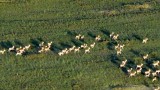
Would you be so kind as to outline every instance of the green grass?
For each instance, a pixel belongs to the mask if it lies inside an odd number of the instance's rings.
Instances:
[[[75,42],[73,40],[76,34],[81,34],[85,35],[85,40],[84,42],[89,44],[94,42],[94,38],[89,35],[100,35],[108,40],[108,42],[100,42],[94,47],[89,54],[84,54],[84,50],[77,54],[71,53],[67,55],[61,56],[61,57],[57,55],[57,51],[51,51],[46,53],[40,54],[33,53],[37,50],[33,47],[29,52],[33,54],[21,56],[15,56],[15,54],[7,52],[6,54],[0,56],[0,89],[5,90],[40,90],[38,89],[47,90],[94,90],[105,90],[113,87],[139,85],[153,86],[157,86],[160,82],[160,81],[152,83],[151,78],[145,78],[142,74],[135,77],[129,78],[118,66],[120,62],[125,57],[130,60],[136,64],[147,63],[141,60],[141,56],[144,54],[149,53],[151,59],[155,60],[160,58],[160,35],[159,31],[160,19],[159,17],[160,13],[160,2],[157,0],[118,0],[114,1],[110,0],[99,0],[101,1],[93,0],[35,0],[16,0],[12,2],[6,2],[0,3],[0,49],[7,48],[13,45],[17,46],[32,44],[32,46],[36,46],[41,40],[46,42],[53,41],[52,49],[56,50],[65,48],[67,44],[69,46],[75,45]],[[111,58],[115,51],[108,47],[112,43],[108,36],[103,32],[113,32],[121,34],[118,41],[120,43],[124,43],[126,46],[122,55],[118,57],[117,63],[113,63]],[[150,8],[138,8],[138,10],[136,6],[146,3],[152,7]],[[149,39],[148,43],[145,45],[141,43],[142,39],[146,37],[150,38]],[[133,51],[138,52],[133,54]],[[83,43],[78,41],[77,43]],[[147,66],[144,67],[148,68]]]

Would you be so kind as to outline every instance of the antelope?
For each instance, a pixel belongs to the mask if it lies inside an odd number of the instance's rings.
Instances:
[[[147,43],[148,39],[149,38],[144,38],[146,39],[143,39],[142,43],[145,43],[143,44]]]
[[[52,41],[48,43],[48,46],[51,46],[52,45]]]
[[[71,46],[73,47],[69,48],[69,52],[70,51],[74,50],[75,46]]]
[[[137,71],[139,68],[142,68],[143,64],[139,64],[141,65],[137,65],[136,67]]]
[[[160,90],[160,87],[156,87],[158,88],[154,88],[154,90]]]
[[[142,69],[143,68],[141,68],[137,70],[137,74],[141,73]]]
[[[144,77],[149,77],[150,75],[150,73],[148,73],[144,75],[146,76]]]
[[[160,62],[160,61],[157,61],[152,64],[154,67],[159,66]]]
[[[124,45],[120,45],[120,49],[123,49],[125,45],[123,44]]]
[[[119,35],[118,33],[117,35],[115,35],[113,36],[113,40],[117,40]]]
[[[147,74],[151,72],[150,68],[148,71],[145,71],[145,74]]]
[[[58,55],[61,56],[65,54],[63,52],[59,52]]]
[[[145,77],[149,77],[151,72],[150,68],[148,71],[145,71]]]
[[[121,69],[123,66],[124,68],[127,62],[127,59],[126,59],[123,61],[122,62],[120,65]]]
[[[139,64],[141,65],[137,65],[136,70],[137,70],[137,74],[141,73],[143,64]]]
[[[94,48],[95,44],[95,42],[89,46],[92,48]]]
[[[4,54],[6,50],[4,49],[5,50],[0,50],[0,53],[3,54]]]
[[[15,46],[13,46],[9,48],[8,51],[11,52],[9,51],[14,51],[15,50]]]
[[[136,71],[131,73],[130,73],[129,77],[132,77],[136,75]]]
[[[148,54],[147,54],[143,56],[144,61],[145,60],[148,59]]]
[[[77,52],[79,52],[80,48],[80,47],[76,48],[74,50],[75,54]]]
[[[119,49],[120,45],[121,44],[119,44],[115,46],[115,50]]]
[[[16,51],[23,49],[23,47],[21,46],[18,48],[16,48]]]
[[[156,72],[152,72],[152,76],[154,77],[158,75],[157,74]]]
[[[23,54],[21,52],[17,52],[16,55],[16,56],[21,55]]]
[[[42,42],[38,45],[41,47],[44,46],[44,42]]]
[[[102,40],[101,39],[100,35],[99,35],[97,36],[96,36],[95,40],[98,41]]]
[[[25,48],[23,48],[18,50],[17,49],[16,57],[17,55],[21,55],[25,52]]]
[[[110,35],[110,38],[113,38],[111,37],[115,34],[114,33],[113,31]]]
[[[83,48],[87,48],[87,44],[84,44],[79,47]]]
[[[157,77],[154,77],[152,80],[152,82],[156,81],[157,79]]]
[[[128,74],[130,74],[133,69],[134,68],[131,68],[127,70]]]
[[[117,53],[117,55],[120,55],[121,54],[121,50],[118,50]]]
[[[79,37],[81,38],[79,39],[84,40],[84,35]]]
[[[45,50],[42,49],[37,52],[41,53]]]
[[[85,50],[85,53],[89,53],[90,51],[90,46],[89,48]]]
[[[50,47],[46,47],[45,46],[44,51],[49,51],[50,49]]]
[[[160,70],[156,70],[156,73],[159,74],[160,74]]]
[[[29,45],[24,47],[27,51],[31,46],[30,43]]]
[[[78,41],[81,37],[81,35],[79,34],[77,35],[76,35],[75,39],[78,39]]]
[[[64,53],[69,49],[65,48],[65,49],[61,51]]]

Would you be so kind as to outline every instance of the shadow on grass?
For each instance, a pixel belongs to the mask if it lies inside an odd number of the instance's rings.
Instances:
[[[16,39],[15,41],[14,39],[14,43],[19,46],[24,46],[22,42],[21,41]]]
[[[2,41],[1,43],[0,41],[0,45],[4,48],[8,49],[8,48],[12,47],[12,43],[9,41]]]
[[[97,36],[91,32],[88,32],[88,34],[91,38],[95,38]]]
[[[118,44],[116,41],[111,41],[107,43],[107,48],[110,50],[114,50],[114,46]]]
[[[77,33],[69,31],[67,31],[67,34],[71,36],[76,36],[77,34]]]
[[[73,46],[67,43],[62,43],[64,42],[60,43],[60,45],[64,48],[69,48]]]
[[[137,51],[133,49],[131,49],[130,52],[131,52],[137,56],[141,56],[139,51]]]
[[[132,37],[138,40],[142,40],[142,39],[139,35],[135,34],[133,34]]]
[[[109,39],[110,32],[107,30],[104,29],[100,31],[107,36]]]
[[[70,41],[76,45],[74,46],[81,46],[82,42],[74,39],[73,39]]]
[[[34,47],[39,47],[39,45],[40,41],[37,39],[32,39],[30,40]]]
[[[56,53],[60,52],[63,48],[59,46],[61,45],[56,44],[52,44],[51,48],[51,52],[52,51]]]
[[[119,67],[120,63],[119,65],[119,59],[116,54],[112,54],[111,56],[110,54],[111,61],[112,63],[118,67]]]

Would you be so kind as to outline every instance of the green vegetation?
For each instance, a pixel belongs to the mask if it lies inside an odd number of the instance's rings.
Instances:
[[[32,48],[27,55],[21,56],[17,56],[13,53],[8,52],[3,55],[0,55],[0,89],[5,90],[40,90],[38,89],[47,90],[104,90],[116,87],[138,85],[145,85],[150,87],[157,86],[160,82],[160,80],[153,82],[151,78],[147,78],[143,75],[139,75],[135,77],[129,77],[118,67],[123,58],[125,57],[136,64],[147,63],[141,59],[142,55],[149,53],[151,60],[160,60],[160,17],[160,4],[159,0],[12,0],[5,2],[0,1],[0,49],[6,49],[14,45],[18,47],[21,46],[31,44]],[[94,49],[92,49],[90,54],[84,54],[84,51],[80,51],[80,53],[71,53],[67,55],[62,56],[58,56],[57,52],[69,46],[75,45],[79,45],[83,42],[79,41],[74,41],[75,35],[80,33],[86,36],[84,42],[88,44],[92,43],[95,39],[91,36],[98,35],[102,36],[102,38],[108,41],[97,43]],[[108,32],[112,32],[119,33],[120,35],[118,42],[126,45],[123,52],[121,56],[117,57],[117,61],[116,63],[112,61],[113,55],[116,53],[112,46],[114,44],[108,36]],[[52,50],[46,53],[40,54],[35,53],[36,48],[38,43],[42,41],[47,41],[45,42],[53,41]],[[141,40],[146,37],[150,38],[147,44],[142,44]],[[145,68],[148,68],[145,64]]]

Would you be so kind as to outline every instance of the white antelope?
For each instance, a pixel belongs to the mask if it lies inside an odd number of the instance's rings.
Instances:
[[[120,55],[122,51],[120,50],[118,50],[117,53],[117,55]]]
[[[119,45],[116,45],[115,48],[116,51],[119,47]]]
[[[144,38],[146,39],[143,39],[142,43],[145,43],[143,44],[147,43],[148,39],[149,38]]]
[[[114,34],[114,33],[113,31],[110,35],[110,38],[112,38]]]
[[[139,64],[141,65],[137,65],[136,67],[137,71],[139,68],[142,68],[143,64]]]
[[[127,70],[128,74],[130,74],[132,72],[133,68],[131,68]]]
[[[159,76],[160,73],[160,70],[156,70],[156,72]]]
[[[155,61],[152,65],[155,67],[159,66],[160,62],[160,61]]]
[[[120,65],[121,69],[123,66],[124,68],[127,62],[127,59],[126,59],[123,61],[122,62]]]
[[[90,46],[89,48],[85,50],[85,53],[89,53],[90,51]]]
[[[21,52],[17,52],[16,55],[16,56],[21,55],[23,54]]]
[[[149,77],[151,72],[150,68],[148,71],[145,71],[145,77]]]
[[[81,35],[79,34],[75,36],[76,37],[74,38],[79,40],[81,37]]]
[[[46,51],[46,52],[50,50],[50,47],[45,47],[44,51]]]
[[[100,35],[96,36],[95,39],[96,41],[100,41],[101,39]]]
[[[75,46],[73,46],[70,48],[69,49],[70,52],[74,50],[75,48]]]
[[[75,53],[80,51],[80,47],[76,48],[74,50]]]
[[[136,75],[136,71],[131,73],[130,72],[129,77],[132,77]]]
[[[120,45],[120,49],[123,49],[125,45],[123,44],[124,45]]]
[[[4,54],[6,52],[5,48],[4,50],[0,50],[0,54]]]
[[[58,55],[61,56],[65,54],[63,52],[59,52]]]
[[[79,37],[81,38],[79,39],[84,40],[84,35]]]
[[[139,64],[141,65],[137,65],[136,70],[137,70],[137,74],[141,73],[143,64]]]
[[[150,55],[147,54],[143,56],[144,61],[145,60],[149,58],[147,57]]]
[[[83,48],[87,48],[89,46],[86,44],[84,44],[79,47]]]
[[[31,46],[30,43],[29,45],[24,47],[27,51]]]
[[[160,90],[160,87],[156,87],[158,88],[154,88],[154,90]]]
[[[51,45],[52,45],[52,41],[48,43],[49,48]]]
[[[15,50],[15,46],[13,46],[9,48],[8,51],[11,52],[9,51],[14,51]]]
[[[115,40],[117,40],[119,36],[119,34],[115,35],[114,35],[112,39]]]
[[[152,72],[152,76],[154,77],[158,75],[157,74],[156,72]]]
[[[38,45],[41,47],[44,46],[44,42],[42,42]]]
[[[61,51],[64,53],[69,49],[66,48]]]
[[[152,80],[152,82],[156,81],[157,79],[157,77],[154,77]]]
[[[141,68],[137,70],[137,74],[141,73],[142,72],[142,68]]]
[[[95,42],[89,46],[92,48],[94,48],[95,44]]]

